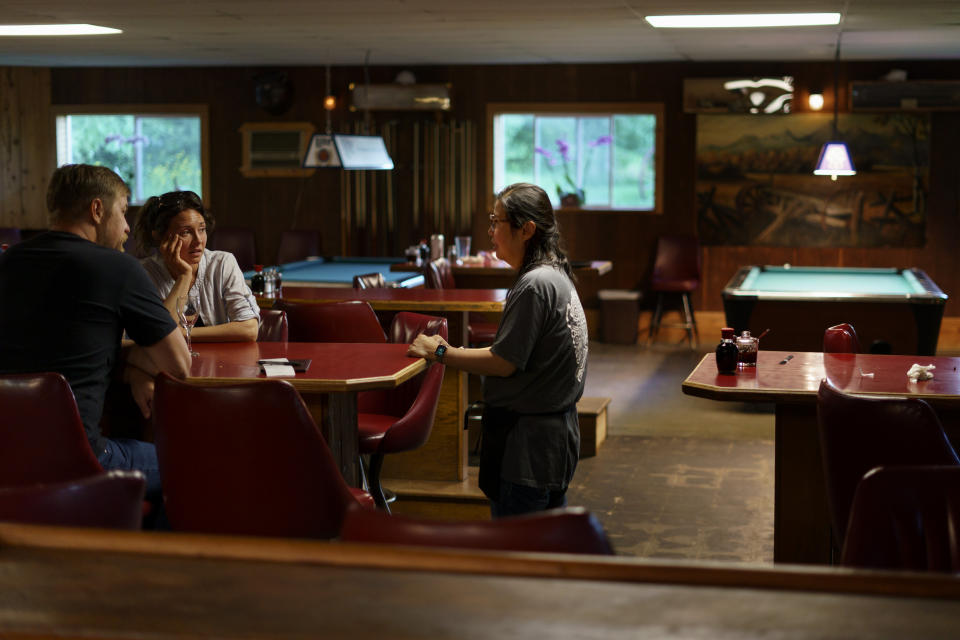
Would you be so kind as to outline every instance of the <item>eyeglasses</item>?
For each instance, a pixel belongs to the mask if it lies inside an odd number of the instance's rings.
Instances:
[[[489,214],[490,224],[490,228],[495,229],[497,224],[502,222],[510,224],[510,220],[505,218],[499,218],[494,214]]]

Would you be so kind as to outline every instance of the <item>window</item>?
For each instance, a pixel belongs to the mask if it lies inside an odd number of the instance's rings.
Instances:
[[[208,205],[206,106],[200,105],[161,105],[146,107],[127,106],[90,106],[57,108],[56,121],[57,143],[57,165],[84,163],[105,166],[113,170],[126,181],[131,190],[130,204],[140,205],[151,196],[177,190],[196,191]]]
[[[493,166],[491,184],[493,193],[512,183],[521,181],[537,183],[550,194],[555,206],[600,210],[660,212],[662,106],[615,103],[552,104],[492,104],[488,106],[488,123],[492,145]]]

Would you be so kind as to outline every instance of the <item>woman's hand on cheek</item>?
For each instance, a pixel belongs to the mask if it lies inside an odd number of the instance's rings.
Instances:
[[[160,251],[166,266],[170,274],[174,279],[191,273],[191,265],[182,259],[180,254],[183,244],[182,239],[176,235],[169,235],[160,246]]]

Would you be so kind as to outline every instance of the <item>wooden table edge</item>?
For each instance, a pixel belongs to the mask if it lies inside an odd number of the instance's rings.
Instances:
[[[292,303],[307,304],[319,304],[344,301],[348,299],[365,301],[369,303],[374,310],[393,311],[402,311],[415,309],[419,311],[452,312],[474,311],[479,312],[500,312],[504,309],[505,299],[493,301],[409,300],[375,300],[358,296],[350,298],[343,297],[327,298],[309,298],[285,296],[281,298]],[[262,298],[257,297],[258,305],[262,308],[272,308],[277,299],[273,298]]]
[[[0,559],[4,550],[12,548],[111,552],[187,558],[235,560],[423,572],[454,573],[637,583],[724,587],[955,599],[960,598],[960,579],[947,574],[876,571],[846,568],[787,565],[757,566],[715,562],[686,563],[615,556],[594,556],[465,550],[354,544],[337,542],[178,533],[136,532],[0,523]]]
[[[427,361],[422,358],[410,358],[410,363],[393,375],[358,378],[336,379],[318,379],[291,377],[268,378],[260,373],[257,378],[243,377],[215,377],[211,376],[195,377],[188,377],[186,381],[195,384],[206,386],[217,386],[225,384],[255,383],[271,380],[283,380],[291,383],[298,391],[312,393],[343,392],[349,392],[396,387],[427,369]]]

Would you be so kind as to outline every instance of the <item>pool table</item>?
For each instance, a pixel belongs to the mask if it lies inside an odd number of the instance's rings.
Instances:
[[[352,287],[353,276],[377,272],[382,273],[389,286],[409,288],[423,286],[425,280],[419,272],[391,271],[391,265],[405,261],[401,258],[339,257],[331,257],[301,261],[280,265],[283,286]],[[249,281],[254,272],[248,271],[243,276]]]
[[[730,280],[722,292],[726,323],[738,332],[749,330],[755,335],[771,329],[761,342],[761,350],[821,351],[824,329],[843,322],[851,323],[857,332],[862,350],[879,353],[934,355],[947,296],[921,269],[817,267],[743,266]]]

